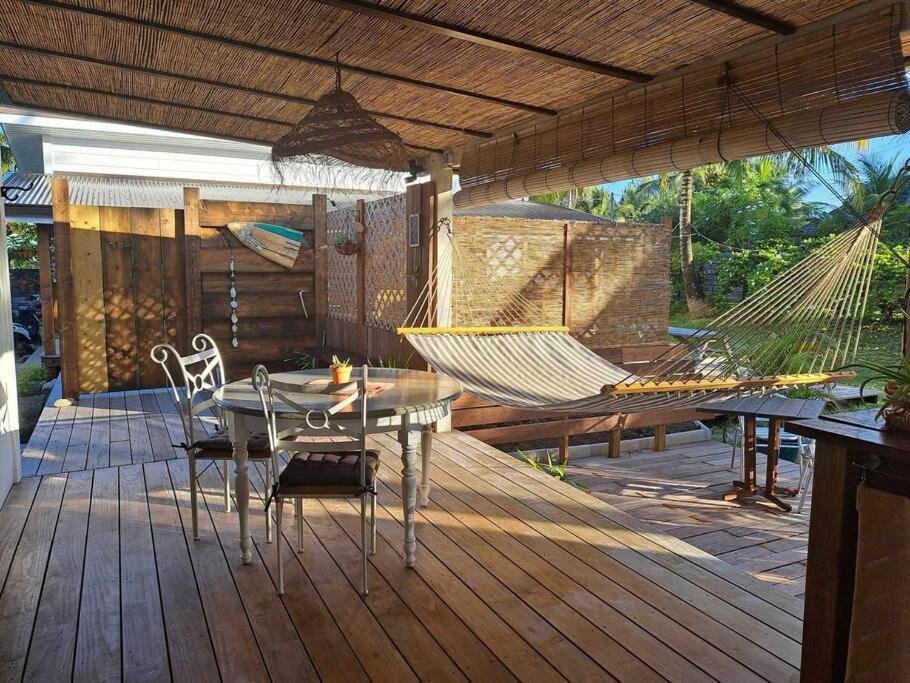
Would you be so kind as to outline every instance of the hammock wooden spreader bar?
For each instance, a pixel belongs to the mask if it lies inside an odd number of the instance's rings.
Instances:
[[[730,377],[723,379],[704,379],[636,382],[629,384],[624,383],[604,385],[600,392],[605,395],[621,396],[632,394],[649,394],[704,390],[708,391],[723,390],[737,390],[780,387],[790,387],[825,384],[855,378],[856,372],[828,372],[822,373],[788,374],[745,378]]]
[[[508,327],[486,326],[468,326],[464,327],[397,327],[397,334],[402,335],[493,335],[539,333],[568,333],[570,328],[563,326],[522,326]]]

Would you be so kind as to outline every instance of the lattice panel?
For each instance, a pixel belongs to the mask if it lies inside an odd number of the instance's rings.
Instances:
[[[357,255],[346,256],[336,252],[335,243],[337,238],[346,237],[354,233],[354,224],[357,213],[352,209],[340,209],[326,214],[328,255],[327,263],[328,273],[328,297],[327,312],[330,317],[350,322],[356,322],[357,305],[356,288]]]
[[[365,250],[366,258],[365,281],[365,316],[367,325],[384,329],[393,329],[402,323],[407,313],[407,262],[406,201],[405,194],[365,203],[365,225],[366,231]]]

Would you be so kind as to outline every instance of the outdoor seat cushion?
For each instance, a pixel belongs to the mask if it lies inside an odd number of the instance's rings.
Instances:
[[[231,458],[233,449],[227,428],[220,428],[210,436],[195,440],[194,446],[198,449],[196,458],[220,458],[224,457]],[[249,457],[254,458],[265,458],[270,457],[270,448],[267,434],[263,432],[252,432],[247,445]]]
[[[308,494],[319,495],[360,495],[360,451],[340,451],[338,452],[308,452],[300,453],[293,458],[279,475],[279,492],[283,495]],[[379,455],[377,451],[367,450],[366,485],[370,486],[374,483],[379,464]]]

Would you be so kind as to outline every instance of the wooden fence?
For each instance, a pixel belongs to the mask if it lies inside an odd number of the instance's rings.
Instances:
[[[60,360],[65,395],[162,386],[165,378],[148,353],[156,343],[169,343],[185,354],[191,337],[200,331],[211,335],[222,349],[229,378],[247,376],[255,363],[285,364],[285,359],[318,343],[325,320],[325,280],[315,277],[325,257],[325,199],[318,196],[310,206],[200,201],[197,189],[187,188],[183,209],[70,205],[67,180],[55,177],[52,184],[59,329],[61,344]],[[242,246],[223,226],[231,221],[262,221],[304,229],[304,242],[296,265],[289,271]],[[239,324],[237,349],[231,345],[228,264],[232,255],[235,261]],[[298,292],[302,292],[308,315],[304,312]]]

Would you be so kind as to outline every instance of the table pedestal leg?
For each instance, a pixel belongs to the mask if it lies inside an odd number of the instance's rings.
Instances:
[[[420,432],[404,422],[399,432],[399,438],[402,448],[402,501],[404,520],[404,554],[406,566],[413,567],[416,561],[416,545],[415,520],[417,497],[416,463],[417,457],[417,444]]]
[[[791,506],[778,498],[776,493],[789,493],[790,489],[782,489],[777,486],[777,469],[779,454],[779,447],[780,443],[779,436],[779,421],[776,419],[769,419],[769,428],[767,456],[766,479],[765,485],[762,495],[786,512],[791,512]]]
[[[252,560],[252,542],[249,526],[249,489],[248,452],[247,447],[250,434],[249,430],[245,424],[243,418],[229,412],[227,416],[230,438],[233,445],[234,472],[234,488],[240,533],[239,540],[243,564],[250,564]]]
[[[733,481],[734,489],[722,495],[724,500],[731,500],[754,496],[756,492],[756,425],[754,416],[745,416],[742,442],[743,474],[743,481]]]
[[[419,487],[418,503],[422,507],[428,506],[431,487],[430,480],[430,473],[433,435],[433,429],[432,425],[425,425],[421,433],[421,481]]]

